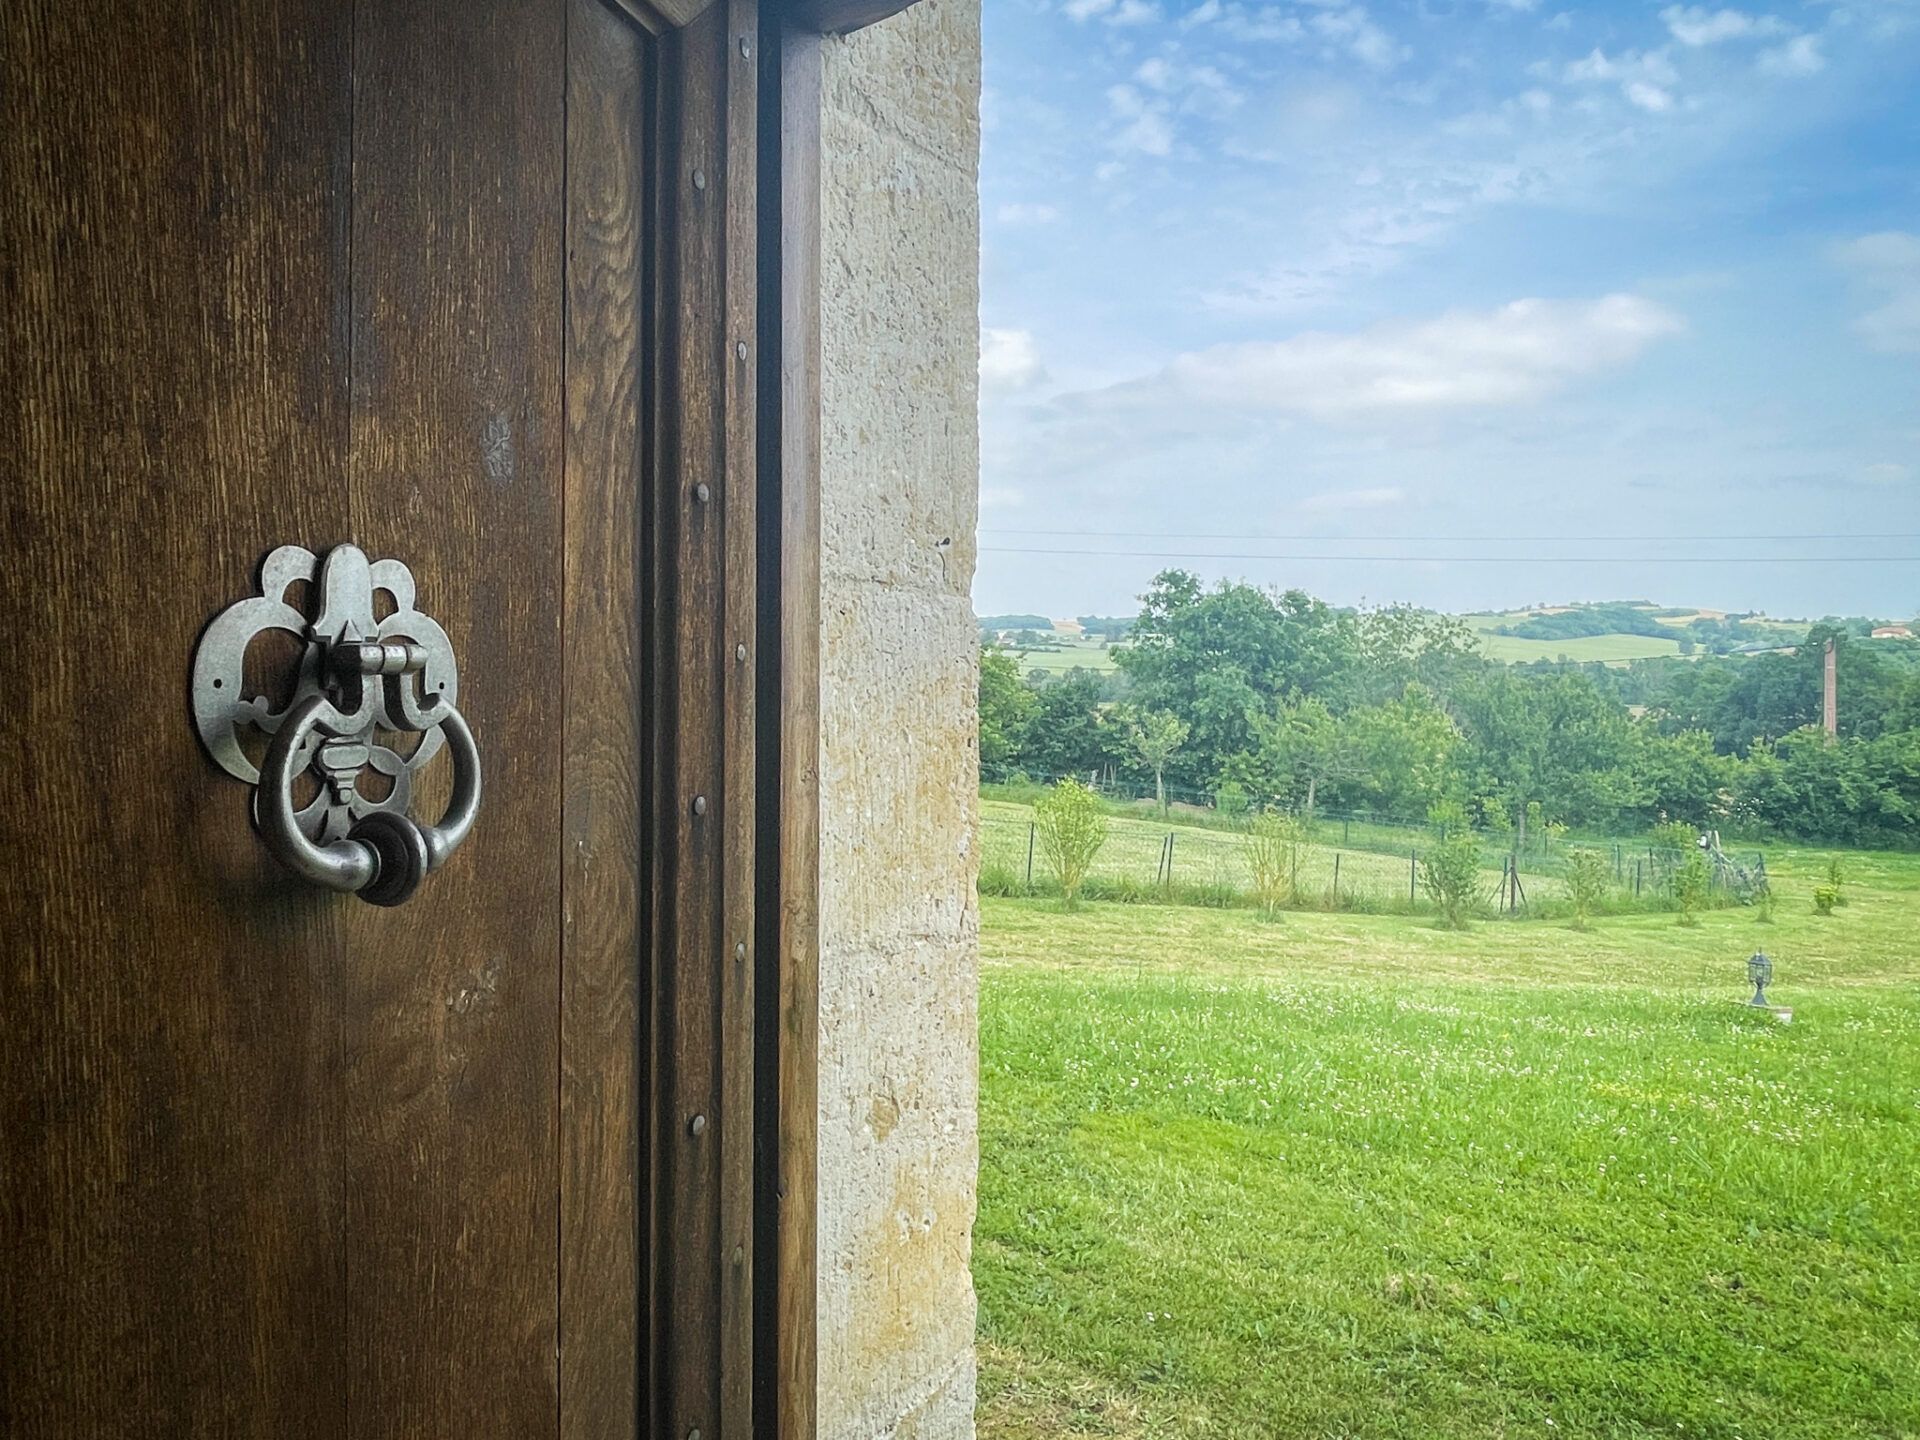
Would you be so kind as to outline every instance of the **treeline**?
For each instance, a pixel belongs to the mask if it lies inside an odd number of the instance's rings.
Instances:
[[[1111,675],[1022,676],[1013,658],[989,648],[983,656],[980,703],[982,767],[1039,776],[1109,774],[1142,785],[1232,794],[1302,812],[1334,808],[1420,824],[1440,805],[1460,804],[1479,827],[1496,832],[1542,824],[1594,831],[1639,830],[1668,821],[1817,843],[1892,846],[1920,844],[1920,668],[1905,648],[1860,642],[1845,625],[1813,625],[1795,653],[1724,659],[1642,661],[1621,669],[1548,662],[1516,667],[1486,661],[1464,622],[1410,608],[1340,611],[1304,593],[1225,583],[1211,589],[1177,569],[1156,577]],[[1837,641],[1841,739],[1830,744],[1821,729],[1823,646],[1829,637]]]

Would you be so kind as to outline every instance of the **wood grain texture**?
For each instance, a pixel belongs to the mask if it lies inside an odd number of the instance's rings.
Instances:
[[[755,571],[752,343],[754,332],[754,7],[743,0],[726,0],[662,42],[662,145],[658,167],[659,343],[654,614],[660,765],[656,810],[661,826],[653,937],[654,1171],[652,1247],[653,1403],[657,1434],[748,1437],[751,1432],[752,922],[754,727],[751,654]]]
[[[778,630],[780,689],[777,733],[779,817],[775,889],[778,907],[778,1053],[775,1330],[778,1440],[813,1440],[817,1428],[818,1312],[817,1205],[819,954],[821,543],[820,476],[821,454],[821,160],[822,50],[818,37],[791,32],[784,38],[781,68],[780,289],[781,299]]]
[[[756,892],[757,706],[754,656],[758,605],[757,325],[758,313],[758,0],[725,0],[729,19],[720,92],[725,151],[721,411],[724,428],[720,495],[723,542],[720,738],[724,795],[721,882],[720,1056],[722,1061],[720,1199],[721,1276],[720,1332],[721,1440],[753,1440],[753,1229],[755,1156]]]
[[[327,1440],[342,1431],[341,1116],[334,1100],[343,986],[337,905],[284,877],[250,831],[245,792],[203,756],[184,701],[189,658],[204,620],[252,590],[259,558],[285,539],[345,533],[347,518],[346,223],[350,88],[348,16],[328,0],[233,6],[162,0],[131,24],[120,7],[71,0],[16,0],[0,25],[0,587],[11,636],[0,671],[0,852],[8,865],[0,921],[0,1434],[40,1440],[205,1436]]]
[[[555,1430],[557,1316],[562,610],[565,0],[491,0],[485,4],[355,7],[352,425],[352,532],[372,554],[405,557],[421,586],[421,604],[448,629],[460,661],[462,702],[486,762],[487,803],[469,844],[404,907],[391,913],[349,905],[344,1075],[348,1430],[354,1437],[538,1436]]]
[[[645,306],[649,40],[602,0],[569,0],[567,54],[567,219],[566,690],[560,1220],[560,1440],[633,1440],[639,1415],[639,1359],[643,1343],[637,1226],[642,1192],[639,1135],[645,1079],[639,1068],[642,828],[644,744],[640,663],[641,513],[648,451],[641,427],[648,314]]]

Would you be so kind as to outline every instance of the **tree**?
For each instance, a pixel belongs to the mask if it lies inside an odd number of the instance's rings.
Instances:
[[[1189,737],[1190,731],[1186,723],[1168,711],[1145,710],[1133,712],[1128,719],[1129,738],[1135,753],[1154,775],[1157,801],[1163,818],[1170,812],[1164,783],[1167,764]]]
[[[1357,762],[1354,788],[1363,805],[1378,814],[1416,822],[1458,785],[1453,761],[1461,736],[1427,687],[1410,681],[1399,696],[1381,704],[1355,709],[1337,726]]]
[[[1094,773],[1115,759],[1121,738],[1109,725],[1104,713],[1105,697],[1100,679],[1088,674],[1072,674],[1045,682],[1033,689],[1035,707],[1027,728],[1027,742],[1018,762],[1036,776],[1083,775]]]
[[[1224,582],[1210,592],[1189,572],[1173,570],[1161,573],[1142,597],[1142,611],[1116,659],[1139,706],[1173,712],[1189,725],[1191,741],[1183,761],[1171,767],[1176,779],[1195,788],[1205,785],[1227,758],[1255,749],[1257,722],[1282,695],[1331,691],[1353,669],[1355,658],[1350,619],[1302,591],[1274,592],[1239,582]]]
[[[1608,887],[1610,866],[1606,857],[1599,851],[1589,848],[1577,848],[1566,857],[1565,876],[1574,910],[1573,928],[1584,931],[1589,928],[1592,914],[1605,895]]]
[[[996,644],[988,643],[981,649],[978,700],[980,759],[983,769],[996,771],[1011,764],[1026,744],[1028,727],[1037,708],[1037,699],[1021,678],[1016,661]]]
[[[1321,699],[1309,697],[1278,704],[1255,721],[1255,747],[1227,760],[1224,773],[1260,796],[1300,808],[1304,820],[1309,826],[1322,791],[1357,774],[1360,759],[1351,734]]]
[[[1108,836],[1108,820],[1095,793],[1074,779],[1063,779],[1038,798],[1034,806],[1034,821],[1040,846],[1061,888],[1064,903],[1068,909],[1074,908],[1092,862]]]
[[[1483,888],[1478,839],[1470,828],[1463,807],[1454,801],[1436,805],[1429,818],[1435,833],[1423,858],[1421,874],[1424,888],[1441,913],[1441,923],[1445,928],[1466,929],[1468,911],[1481,901]]]

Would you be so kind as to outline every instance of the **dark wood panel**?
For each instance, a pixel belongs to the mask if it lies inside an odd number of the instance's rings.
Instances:
[[[344,533],[350,40],[345,9],[326,0],[247,5],[160,3],[141,10],[69,0],[16,0],[0,27],[0,589],[10,635],[0,671],[0,849],[8,868],[0,925],[0,1433],[40,1440],[199,1436],[332,1439],[345,1434],[338,1208],[343,1137],[335,1095],[342,986],[336,903],[284,877],[250,830],[247,791],[205,759],[183,702],[192,649],[204,620],[251,590],[260,557],[285,541]]]
[[[817,1194],[820,674],[821,615],[820,134],[823,77],[821,43],[816,36],[793,32],[784,37],[780,83],[780,304],[779,601],[772,643],[778,644],[777,785],[779,812],[773,890],[777,896],[777,1060],[774,1325],[778,1440],[812,1440],[817,1428]]]
[[[662,42],[662,133],[657,194],[660,265],[654,621],[660,751],[652,1038],[656,1137],[653,1236],[654,1415],[657,1434],[751,1435],[751,1263],[753,1131],[752,1004],[754,477],[753,424],[756,12],[749,0],[726,0]]]
[[[347,1138],[345,1263],[351,1435],[420,1437],[531,1436],[555,1431],[557,1394],[562,618],[565,0],[489,0],[489,4],[356,6],[353,254],[353,531],[371,553],[405,558],[421,586],[421,604],[447,627],[460,660],[461,698],[484,759],[487,802],[468,845],[401,910],[350,909],[343,1107],[353,1123]]]
[[[642,1199],[638,1139],[645,1079],[639,1070],[643,752],[639,640],[640,532],[647,449],[641,426],[647,322],[644,300],[649,40],[603,0],[569,0],[567,160],[567,430],[566,485],[564,936],[561,1222],[561,1440],[633,1440],[638,1414],[637,1372],[643,1343],[636,1227]]]
[[[757,345],[759,0],[724,0],[729,17],[721,97],[726,179],[722,277],[720,404],[723,425],[722,480],[717,498],[724,527],[720,608],[722,620],[719,737],[724,805],[720,863],[721,949],[719,1054],[721,1063],[720,1250],[720,1434],[723,1440],[753,1440],[753,1221],[755,1154],[755,965],[757,727],[755,650],[758,595]]]

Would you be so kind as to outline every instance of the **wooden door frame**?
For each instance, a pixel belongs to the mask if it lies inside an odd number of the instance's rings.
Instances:
[[[592,735],[569,741],[562,1066],[561,1440],[598,1440],[628,1403],[638,1434],[728,1440],[813,1440],[817,1426],[817,1193],[820,666],[820,152],[823,38],[885,19],[912,0],[608,0],[652,38],[647,117],[631,117],[636,142],[602,126],[601,144],[646,149],[651,289],[633,315],[632,363],[646,370],[631,515],[590,493],[589,515],[609,513],[643,537],[632,624],[642,657],[630,708],[640,751],[637,836],[623,835],[637,881],[639,967],[628,1032],[579,1020],[615,986],[618,949],[588,944],[574,965],[581,907],[610,900],[574,862],[577,839],[608,823],[573,783],[591,784]],[[584,619],[582,658],[613,651],[622,634],[569,586],[569,619]],[[569,372],[602,368],[604,335],[573,335],[574,291],[569,282]],[[609,1255],[633,1257],[630,1324],[604,1274]],[[606,1096],[623,1062],[629,1075],[630,1115]],[[626,1134],[626,1179],[609,1173],[607,1149]],[[569,525],[569,542],[600,558],[594,535]],[[594,156],[574,154],[567,161],[592,182]]]
[[[761,529],[760,688],[757,1065],[775,1083],[758,1087],[755,1239],[755,1385],[759,1440],[813,1440],[817,1432],[818,1338],[818,1090],[821,677],[821,149],[824,37],[849,33],[906,9],[915,0],[761,0],[759,231],[759,469]]]

